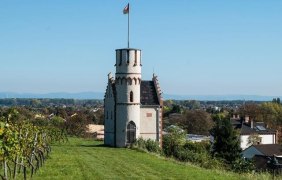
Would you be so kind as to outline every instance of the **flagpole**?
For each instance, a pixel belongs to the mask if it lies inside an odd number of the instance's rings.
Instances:
[[[129,27],[130,23],[129,25],[130,20],[129,22],[129,16],[130,12],[129,3],[128,4],[128,49],[129,47],[129,39],[130,31]]]

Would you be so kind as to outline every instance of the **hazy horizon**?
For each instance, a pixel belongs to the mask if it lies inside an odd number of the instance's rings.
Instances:
[[[275,98],[279,98],[282,99],[282,96],[272,96],[250,95],[235,94],[223,95],[192,95],[186,94],[188,95],[167,94],[163,93],[162,96],[164,100],[172,99],[177,100],[190,100],[211,101],[220,101],[224,100],[231,101],[236,100],[257,101],[272,101],[274,97]],[[36,94],[38,93],[22,93],[4,92],[0,92],[0,99],[15,98],[29,98],[42,99],[46,98],[51,99],[55,98],[55,99],[59,98],[68,99],[103,99],[104,97],[104,93],[102,92],[80,92],[72,93],[62,92],[42,93]]]

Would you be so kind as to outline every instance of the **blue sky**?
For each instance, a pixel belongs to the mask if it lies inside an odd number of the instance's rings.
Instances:
[[[282,94],[282,7],[282,0],[238,0],[234,1],[214,0],[143,1],[130,1],[131,9],[130,15],[131,21],[131,47],[142,49],[143,65],[142,74],[144,79],[151,79],[153,71],[158,75],[163,92],[167,94],[190,95],[226,95],[230,94],[261,95],[277,96]],[[126,47],[127,39],[127,16],[121,13],[128,1],[116,0],[95,1],[91,0],[50,0],[46,1],[30,0],[10,0],[8,1],[0,1],[0,91],[43,93],[54,92],[82,92],[86,91],[101,92],[105,90],[108,72],[115,72],[115,49]]]

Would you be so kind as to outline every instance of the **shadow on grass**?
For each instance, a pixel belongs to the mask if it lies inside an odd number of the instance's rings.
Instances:
[[[116,147],[112,147],[107,145],[102,144],[98,144],[86,145],[81,144],[76,146],[83,147],[91,147],[104,148],[114,148]]]

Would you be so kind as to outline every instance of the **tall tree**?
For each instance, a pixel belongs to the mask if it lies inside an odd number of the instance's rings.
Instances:
[[[209,135],[209,131],[210,131],[213,125],[213,121],[209,113],[206,112],[202,110],[187,110],[184,114],[184,115],[180,120],[179,125],[185,129],[188,133],[193,134]]]
[[[238,135],[236,130],[232,127],[230,120],[226,118],[226,119],[221,120],[220,118],[217,118],[216,123],[211,132],[214,138],[214,141],[212,147],[212,155],[216,157],[224,159],[228,164],[230,164],[235,161],[241,157],[240,154],[242,150],[241,151],[240,144],[240,140],[239,135]]]

